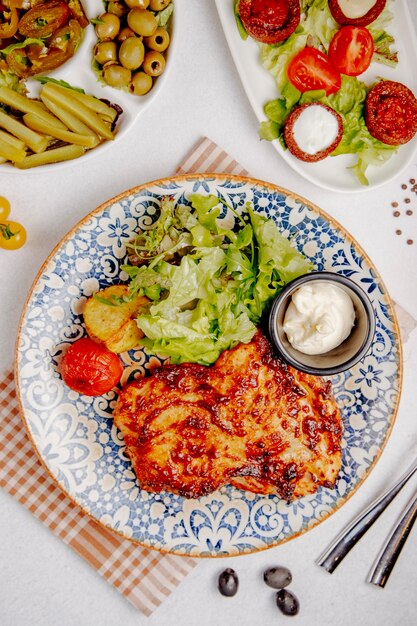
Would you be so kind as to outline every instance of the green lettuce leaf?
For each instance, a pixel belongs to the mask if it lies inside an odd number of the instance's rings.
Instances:
[[[274,222],[246,207],[249,219],[245,219],[230,207],[228,212],[234,214],[235,224],[233,230],[223,230],[220,217],[224,204],[216,195],[191,194],[191,206],[177,205],[170,199],[163,199],[159,218],[150,229],[139,235],[132,246],[134,253],[140,251],[147,262],[138,266],[127,264],[122,267],[130,277],[129,295],[147,295],[152,301],[148,310],[138,315],[137,324],[145,335],[144,344],[149,351],[168,357],[175,363],[190,361],[208,365],[213,363],[223,351],[241,342],[249,342],[256,331],[256,326],[271,300],[288,281],[312,269],[311,265],[279,232]],[[169,255],[159,249],[167,237],[173,244],[169,251],[176,250],[175,254]],[[185,254],[177,245],[183,238],[189,242]]]
[[[15,74],[8,71],[4,69],[0,69],[0,87],[6,87],[15,91],[23,95],[27,94],[27,90],[23,81]]]
[[[237,27],[240,35],[243,40],[245,40],[248,38],[248,34],[246,30],[240,17],[239,11],[238,10],[239,0],[236,0],[234,4],[234,13]]]
[[[374,41],[374,48],[373,61],[379,62],[391,67],[395,67],[398,62],[398,53],[393,48],[395,41],[394,37],[386,31],[393,19],[393,13],[387,6],[376,20],[369,25],[368,29],[372,36]]]

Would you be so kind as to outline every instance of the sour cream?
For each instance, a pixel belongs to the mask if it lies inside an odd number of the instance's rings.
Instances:
[[[359,18],[365,15],[376,4],[376,0],[339,0],[339,6],[345,16],[350,19],[354,19]]]
[[[355,322],[355,313],[352,301],[348,294],[341,288],[330,283],[317,281],[305,284],[295,291],[285,313],[283,323],[283,329],[291,345],[302,353],[310,355],[317,355],[325,353],[340,345],[349,335]]]
[[[336,116],[322,106],[309,106],[302,111],[295,121],[293,127],[293,138],[300,150],[310,155],[314,155],[330,147],[337,137],[339,132],[339,125]]]

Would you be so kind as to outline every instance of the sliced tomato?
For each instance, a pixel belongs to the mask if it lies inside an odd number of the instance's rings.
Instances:
[[[96,343],[89,338],[82,338],[73,343],[69,348],[63,358],[61,366],[61,374],[64,381],[71,389],[88,396],[96,396],[101,395],[109,391],[119,382],[123,372],[123,366],[119,358],[116,354],[109,351],[104,347]]]
[[[303,92],[315,90],[325,90],[327,95],[337,92],[341,86],[341,78],[340,73],[332,64],[329,57],[316,48],[307,46],[296,55],[290,62],[287,70],[287,74],[290,81],[299,91]]]
[[[363,73],[369,66],[371,62],[374,50],[374,42],[372,36],[367,28],[347,25],[342,27],[334,36],[331,41],[328,54],[333,65],[342,73],[351,76],[357,76]]]
[[[39,4],[28,11],[24,14],[20,21],[18,30],[21,35],[27,38],[31,37],[36,38],[45,38],[50,36],[56,31],[67,23],[71,17],[71,12],[67,4],[62,0],[50,0],[50,1]]]

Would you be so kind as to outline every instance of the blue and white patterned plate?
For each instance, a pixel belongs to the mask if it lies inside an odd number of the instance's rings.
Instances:
[[[402,360],[398,329],[389,297],[381,280],[365,253],[342,227],[308,201],[278,187],[259,181],[226,175],[190,175],[153,182],[123,193],[92,212],[67,235],[47,259],[34,283],[21,319],[16,356],[16,378],[25,424],[37,453],[50,474],[67,495],[98,522],[143,545],[173,553],[197,556],[222,556],[253,552],[276,545],[310,529],[335,511],[363,482],[384,447],[395,419],[401,386]],[[82,314],[84,302],[94,292],[124,278],[119,269],[126,256],[126,244],[138,229],[148,229],[157,215],[161,196],[172,195],[177,202],[186,203],[188,195],[194,192],[216,194],[235,209],[240,210],[250,200],[256,210],[274,219],[285,236],[292,237],[298,248],[313,261],[316,269],[338,272],[358,282],[371,298],[376,313],[377,329],[372,349],[361,362],[349,371],[332,378],[333,390],[343,416],[344,427],[342,468],[335,489],[319,488],[316,494],[301,498],[290,504],[274,496],[261,496],[227,486],[203,498],[190,500],[168,493],[154,494],[141,491],[126,455],[123,440],[111,420],[116,393],[94,398],[80,395],[66,387],[60,376],[60,359],[70,343],[85,335]],[[146,374],[151,359],[142,350],[122,354],[125,367],[123,382],[132,376]]]

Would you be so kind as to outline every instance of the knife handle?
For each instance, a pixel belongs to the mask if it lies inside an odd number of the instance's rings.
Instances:
[[[391,573],[417,517],[417,495],[415,494],[408,504],[401,517],[383,547],[369,575],[368,582],[383,588],[388,580]]]
[[[316,562],[330,573],[332,573],[361,538],[392,501],[409,479],[417,470],[417,458],[413,463],[397,482],[375,500],[344,529],[342,531],[322,554]]]

